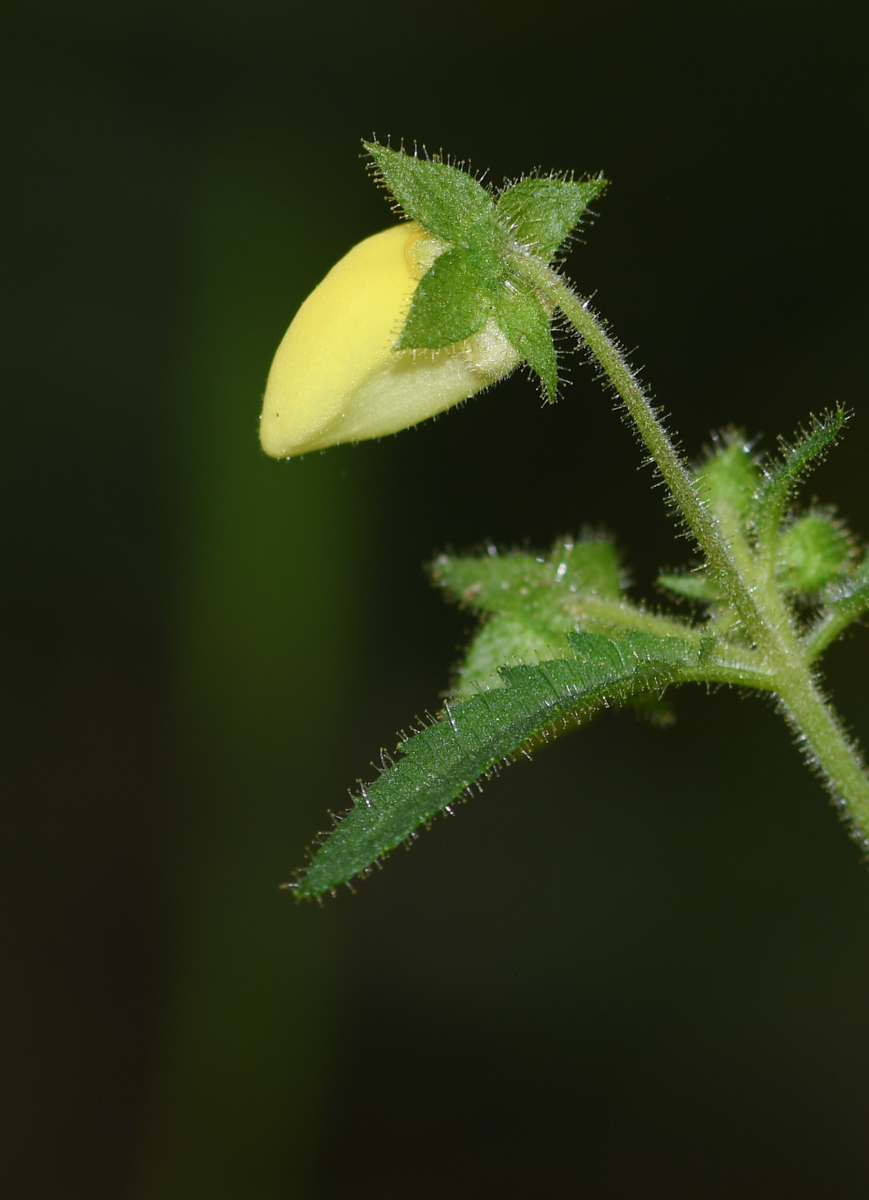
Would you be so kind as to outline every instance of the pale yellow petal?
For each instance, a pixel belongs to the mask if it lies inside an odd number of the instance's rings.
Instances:
[[[413,425],[473,395],[513,369],[520,358],[494,324],[457,346],[437,351],[395,351],[418,280],[444,246],[408,222],[371,237],[354,247],[330,272],[300,308],[277,351],[267,384],[260,427],[262,447],[274,457],[287,457],[344,442],[379,437]]]

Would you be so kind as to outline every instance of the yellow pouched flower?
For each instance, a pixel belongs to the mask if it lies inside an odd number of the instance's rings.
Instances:
[[[267,383],[260,425],[261,445],[270,456],[287,457],[336,445],[384,436],[418,423],[466,399],[510,373],[522,359],[493,320],[469,338],[441,349],[396,349],[419,282],[447,245],[424,231],[416,222],[406,222],[363,240],[338,262],[300,308],[276,352]]]
[[[551,329],[557,280],[550,265],[605,184],[602,177],[581,182],[566,176],[532,176],[507,184],[498,194],[464,170],[435,158],[420,158],[373,142],[364,144],[375,174],[410,220],[357,244],[331,271],[299,309],[276,354],[267,383],[260,428],[261,446],[273,457],[288,457],[346,442],[380,437],[421,422],[485,389],[524,362],[540,380],[543,393],[551,402],[559,389],[558,362]]]

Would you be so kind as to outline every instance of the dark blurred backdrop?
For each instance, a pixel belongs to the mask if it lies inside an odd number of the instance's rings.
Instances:
[[[869,1101],[869,876],[770,705],[727,694],[677,696],[678,725],[661,732],[624,715],[604,718],[508,773],[351,896],[302,908],[278,887],[397,730],[437,703],[468,622],[428,588],[422,565],[446,545],[549,543],[558,534],[601,523],[622,537],[639,594],[654,602],[654,573],[685,556],[627,429],[577,357],[562,402],[547,411],[522,375],[442,419],[391,439],[277,465],[258,451],[257,410],[271,356],[298,303],[344,251],[393,219],[358,159],[361,135],[414,139],[490,168],[495,182],[535,166],[606,172],[613,184],[569,269],[630,347],[693,455],[713,429],[732,422],[772,439],[837,399],[856,409],[848,440],[810,484],[869,534],[869,398],[866,394],[867,34],[861,3],[691,3],[359,5],[29,0],[7,8],[2,30],[3,301],[4,695],[3,1195],[13,1200],[477,1200],[526,1196],[728,1198],[864,1197]],[[829,654],[829,686],[856,732],[869,730],[867,634],[860,632]]]

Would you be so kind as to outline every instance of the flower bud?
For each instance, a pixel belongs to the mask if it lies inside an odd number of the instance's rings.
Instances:
[[[851,546],[846,532],[838,525],[830,514],[815,512],[806,515],[796,521],[779,536],[777,576],[780,587],[787,592],[816,593],[846,571],[851,554]]]
[[[260,424],[262,448],[273,457],[288,457],[346,442],[380,437],[413,425],[465,400],[511,372],[522,359],[492,320],[479,333],[455,345],[436,350],[395,350],[418,282],[447,244],[427,234],[417,223],[409,221],[361,241],[335,266],[301,306],[276,352],[267,383]]]
[[[729,510],[740,519],[747,516],[761,479],[757,466],[751,456],[750,447],[739,433],[729,431],[724,436],[723,440],[695,472],[695,478],[699,480],[704,495],[715,513],[721,515]]]

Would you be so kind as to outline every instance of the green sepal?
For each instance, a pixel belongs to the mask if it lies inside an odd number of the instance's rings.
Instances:
[[[472,785],[510,761],[517,752],[560,731],[612,701],[623,701],[648,690],[659,692],[670,683],[678,683],[699,661],[700,651],[682,639],[631,632],[616,640],[595,634],[571,633],[568,651],[562,658],[537,664],[502,668],[503,686],[462,702],[448,703],[433,723],[403,740],[398,747],[401,759],[386,766],[379,778],[356,798],[351,809],[319,846],[308,868],[290,885],[298,898],[312,898],[370,872],[375,864],[453,802],[465,797]]]
[[[418,285],[397,348],[402,349],[422,348],[435,349],[453,345],[466,339],[483,328],[493,309],[492,296],[479,287],[480,273],[476,263],[461,249],[450,249],[438,257]]]
[[[558,379],[558,363],[556,350],[553,341],[550,317],[534,294],[522,291],[507,283],[501,290],[495,304],[496,321],[507,338],[533,371],[539,376],[546,399],[551,403],[557,399]]]
[[[496,230],[494,201],[489,191],[465,170],[445,164],[438,157],[422,159],[374,142],[362,142],[375,165],[375,176],[383,183],[406,214],[418,222],[431,234],[458,246],[491,239]]]
[[[549,262],[584,216],[590,203],[601,194],[607,184],[602,175],[594,179],[578,181],[565,177],[551,176],[525,178],[507,187],[500,193],[497,204],[497,214],[500,223],[520,245]]]
[[[523,258],[549,262],[587,212],[588,205],[606,186],[602,176],[580,182],[565,176],[531,177],[505,187],[497,198],[465,170],[434,157],[422,159],[374,142],[363,142],[373,164],[375,177],[388,189],[403,212],[449,246],[420,281],[396,349],[438,349],[457,344],[481,330],[492,313],[501,331],[540,379],[545,397],[554,402],[558,387],[558,358],[551,330],[551,311],[543,304],[522,269]]]

